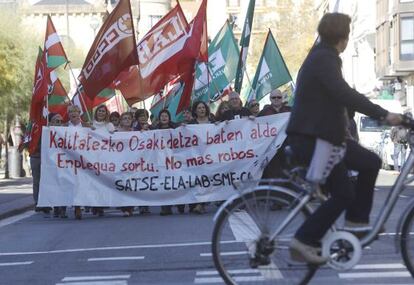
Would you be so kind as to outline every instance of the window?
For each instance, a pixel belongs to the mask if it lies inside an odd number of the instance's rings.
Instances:
[[[401,17],[400,22],[400,60],[414,60],[414,16],[410,16],[412,17]]]

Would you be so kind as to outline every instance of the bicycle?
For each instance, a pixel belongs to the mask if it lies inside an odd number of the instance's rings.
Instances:
[[[212,240],[212,254],[215,267],[226,284],[252,283],[257,284],[308,284],[319,268],[310,264],[293,262],[290,258],[289,244],[296,231],[310,213],[326,198],[318,185],[311,184],[304,179],[306,169],[302,167],[296,167],[288,171],[288,179],[271,179],[256,181],[250,181],[251,185],[245,185],[248,190],[234,196],[227,200],[221,207],[214,217],[215,222]],[[382,227],[389,218],[400,195],[409,183],[414,182],[414,175],[410,174],[414,164],[414,153],[410,152],[407,160],[389,193],[385,203],[376,219],[370,232],[360,240],[352,233],[340,230],[333,225],[322,241],[321,251],[323,256],[330,256],[328,266],[336,270],[348,270],[354,267],[362,257],[362,249],[375,241]],[[414,279],[414,239],[410,239],[410,235],[414,233],[414,199],[412,199],[403,213],[397,228],[397,242],[399,242],[404,262]],[[414,120],[404,117],[404,125],[410,129],[409,134],[410,149],[414,148]]]

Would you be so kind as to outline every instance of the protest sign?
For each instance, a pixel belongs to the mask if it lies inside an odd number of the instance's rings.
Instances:
[[[224,200],[235,193],[233,184],[251,179],[260,179],[263,169],[264,163],[272,158],[286,137],[285,130],[290,113],[285,113],[270,116],[260,117],[253,120],[247,118],[214,124],[188,125],[173,129],[138,132],[120,132],[112,134],[106,132],[94,131],[88,128],[58,127],[43,128],[41,161],[42,162],[40,192],[38,206],[68,206],[72,205],[107,206],[170,205]]]

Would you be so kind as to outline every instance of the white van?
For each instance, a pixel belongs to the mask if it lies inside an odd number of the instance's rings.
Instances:
[[[390,138],[390,133],[391,127],[386,125],[382,125],[377,121],[357,112],[355,118],[360,144],[371,150],[375,152],[382,158],[383,162],[383,169],[389,169],[393,166],[394,162],[392,157],[394,149],[393,144]],[[396,113],[403,113],[402,107],[399,101],[395,100],[377,99],[373,99],[372,102],[391,112]]]

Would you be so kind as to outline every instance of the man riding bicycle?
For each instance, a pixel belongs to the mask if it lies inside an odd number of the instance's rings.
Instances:
[[[296,233],[290,245],[291,255],[293,259],[315,264],[324,264],[328,259],[318,254],[318,246],[322,238],[331,226],[345,209],[345,228],[350,229],[368,229],[369,223],[369,216],[372,206],[374,185],[381,165],[379,157],[361,146],[353,140],[347,139],[348,119],[347,109],[354,110],[378,120],[384,121],[391,125],[399,125],[402,120],[401,115],[389,112],[368,100],[365,96],[350,87],[343,78],[341,70],[342,64],[339,54],[343,52],[347,46],[350,29],[351,18],[347,15],[339,13],[329,13],[324,15],[318,26],[318,31],[321,41],[312,50],[302,65],[298,77],[294,103],[287,131],[288,136],[287,141],[298,161],[309,166],[307,178],[312,181],[323,182],[331,197],[319,207],[304,223]],[[348,169],[355,170],[359,173],[355,184],[351,183],[348,174]]]

